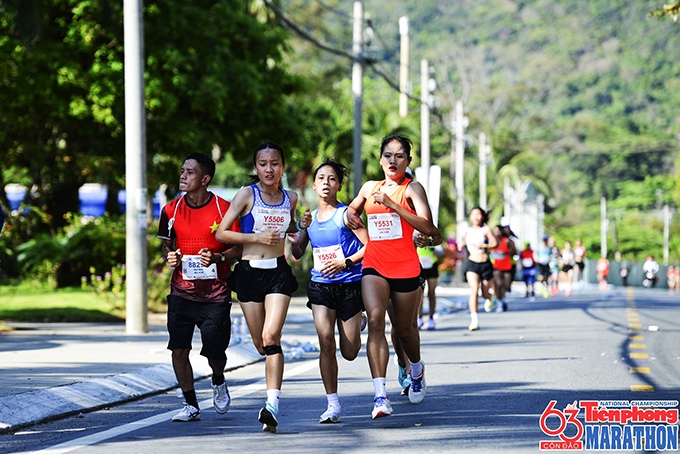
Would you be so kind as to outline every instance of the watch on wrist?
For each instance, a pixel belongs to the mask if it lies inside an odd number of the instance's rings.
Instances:
[[[226,258],[224,254],[222,253],[220,253],[220,258],[219,262],[225,262],[226,260]]]
[[[351,268],[354,264],[352,260],[350,258],[346,258],[345,262],[345,266],[347,270],[348,269]]]

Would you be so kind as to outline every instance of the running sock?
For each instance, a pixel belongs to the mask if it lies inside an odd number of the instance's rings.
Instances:
[[[373,378],[373,382],[375,391],[375,397],[386,397],[386,378],[384,377],[380,377],[376,378]]]
[[[278,412],[279,406],[279,402],[281,391],[282,390],[276,389],[267,389],[266,394],[267,392],[267,402],[274,406]]]
[[[195,389],[192,389],[188,391],[182,391],[183,393],[186,404],[190,405],[196,408],[197,409],[199,409],[199,407],[196,394]]]
[[[339,401],[338,394],[336,393],[331,393],[333,394],[328,394],[326,395],[329,407],[330,406],[340,407]]]
[[[422,375],[423,371],[423,365],[422,361],[416,362],[418,363],[413,363],[409,361],[411,368],[411,376],[414,377],[418,377]]]
[[[225,378],[223,374],[219,375],[221,376],[217,376],[213,375],[212,380],[212,384],[216,386],[222,385],[225,381]]]
[[[478,313],[471,313],[471,321],[476,323],[477,321],[478,323]]]

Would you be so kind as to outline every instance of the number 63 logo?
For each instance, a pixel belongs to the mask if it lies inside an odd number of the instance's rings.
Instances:
[[[556,400],[551,401],[543,412],[540,419],[540,429],[546,434],[552,436],[559,436],[560,439],[565,442],[573,442],[578,440],[582,437],[584,430],[582,422],[576,419],[577,416],[580,410],[576,402],[567,406],[564,411],[553,409],[557,402]],[[574,424],[577,429],[577,434],[572,437],[568,437],[563,433],[569,423]],[[545,421],[552,416],[557,417],[560,421],[559,426],[555,429],[550,429]]]

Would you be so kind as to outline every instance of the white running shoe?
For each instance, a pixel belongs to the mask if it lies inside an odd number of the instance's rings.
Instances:
[[[421,329],[424,323],[424,322],[422,318],[423,317],[418,317],[418,321],[417,323],[418,329]]]
[[[340,422],[340,413],[341,407],[334,405],[328,405],[327,410],[320,417],[319,421],[321,424],[338,423]]]
[[[212,385],[213,393],[213,405],[216,412],[220,414],[225,414],[229,410],[230,404],[230,397],[226,383],[225,381],[222,385]]]
[[[469,326],[469,330],[472,331],[479,330],[479,323],[477,319],[476,321],[472,321],[470,325]]]
[[[434,319],[430,318],[428,321],[427,330],[435,330],[435,328],[436,328]]]
[[[193,406],[185,403],[185,407],[177,414],[172,418],[172,421],[177,422],[181,422],[196,421],[200,420],[200,410]]]
[[[365,329],[368,323],[367,316],[366,312],[363,312],[362,310],[361,319],[361,331],[362,333]]]
[[[414,404],[418,404],[422,402],[426,396],[427,388],[424,375],[424,363],[423,365],[423,371],[419,377],[413,377],[411,374],[411,385],[409,390],[408,395],[410,402]]]
[[[490,313],[493,309],[495,305],[490,299],[485,299],[485,303],[484,308],[485,312]],[[495,297],[494,298],[495,300]]]
[[[388,416],[392,414],[392,408],[390,404],[389,399],[385,396],[379,396],[374,399],[374,407],[372,411],[372,418],[375,419],[382,417]]]

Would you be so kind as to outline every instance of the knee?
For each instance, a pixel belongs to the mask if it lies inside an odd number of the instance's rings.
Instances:
[[[187,361],[189,356],[190,350],[188,349],[173,349],[172,352],[171,356],[173,361],[178,362]]]
[[[385,329],[385,322],[384,318],[378,317],[371,317],[368,321],[368,328],[369,332],[373,333],[377,332],[380,333],[384,333]]]
[[[353,346],[349,347],[341,348],[341,353],[344,359],[348,361],[352,361],[357,358],[360,349],[360,345],[358,346]]]
[[[334,334],[324,334],[326,335],[319,334],[319,343],[320,351],[324,353],[335,354],[336,347],[335,338]]]
[[[262,340],[263,345],[267,346],[268,345],[277,345],[281,343],[280,335],[276,335],[269,333],[264,333]]]

